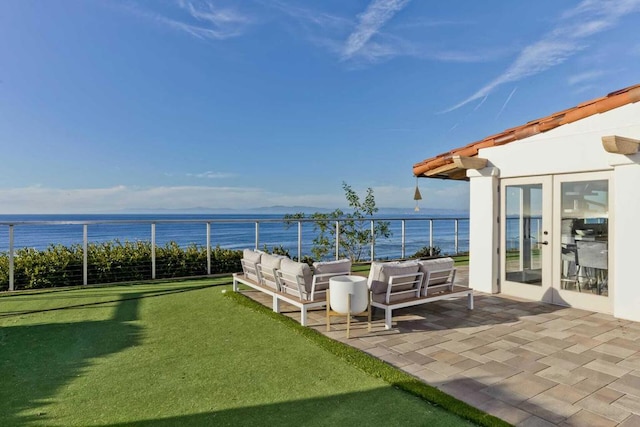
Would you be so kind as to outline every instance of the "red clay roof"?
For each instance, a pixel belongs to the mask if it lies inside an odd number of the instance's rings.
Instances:
[[[479,149],[507,144],[516,140],[523,139],[590,116],[617,108],[624,105],[640,101],[640,83],[611,93],[604,97],[594,99],[580,104],[572,108],[552,114],[547,116],[487,137],[483,139],[414,164],[412,173],[416,176],[425,176],[435,178],[466,179],[466,174],[462,174],[452,166],[449,169],[448,165],[453,165],[452,156],[459,156],[470,157],[477,156]],[[440,175],[437,169],[444,170]]]

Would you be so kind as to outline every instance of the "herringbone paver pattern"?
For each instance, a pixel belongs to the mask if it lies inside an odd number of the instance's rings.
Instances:
[[[476,407],[516,425],[527,426],[623,426],[640,425],[640,323],[616,319],[608,315],[496,295],[477,294],[473,311],[466,309],[466,299],[441,301],[394,311],[394,328],[389,331],[384,330],[383,312],[375,313],[371,332],[367,332],[366,319],[359,318],[352,324],[351,339],[345,339],[345,318],[333,318],[331,332],[325,332],[325,312],[320,310],[309,313],[310,326],[327,335],[371,354]],[[284,313],[299,321],[300,312],[284,303]],[[247,293],[270,307],[271,300],[258,292]],[[466,280],[465,269],[459,269],[460,280]]]

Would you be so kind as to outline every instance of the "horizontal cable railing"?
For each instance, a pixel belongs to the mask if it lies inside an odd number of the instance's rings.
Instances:
[[[25,276],[30,259],[47,250],[55,252],[55,258],[48,267],[57,283],[72,285],[136,280],[209,275],[239,267],[217,252],[226,250],[282,248],[299,260],[310,254],[317,232],[315,224],[325,221],[335,228],[334,255],[336,259],[341,255],[340,228],[349,220],[343,219],[225,218],[221,219],[98,220],[74,221],[0,221],[0,249],[7,248],[0,255],[0,289],[16,290],[16,283],[39,280]],[[355,221],[370,230],[370,240],[361,261],[408,258],[425,247],[437,249],[443,254],[455,254],[468,252],[469,218],[440,217],[434,218],[382,217]],[[375,237],[375,225],[379,222],[388,222],[391,237]],[[16,277],[16,264],[21,266],[20,277]],[[36,287],[48,287],[46,283],[38,283]]]

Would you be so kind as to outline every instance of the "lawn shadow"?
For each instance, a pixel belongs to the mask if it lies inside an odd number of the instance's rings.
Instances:
[[[472,426],[473,424],[428,403],[416,401],[425,410],[421,412],[413,405],[403,411],[396,406],[401,400],[407,399],[390,385],[360,392],[347,393],[261,405],[245,406],[229,409],[172,417],[131,421],[120,423],[102,425],[102,427],[163,427],[186,426],[326,426],[347,425],[442,426]]]
[[[19,310],[0,312],[0,319],[3,318],[28,314],[56,311],[81,308],[96,307],[111,303],[118,303],[127,300],[132,300],[144,298],[148,298],[186,292],[203,289],[219,285],[215,284],[207,284],[203,285],[156,290],[145,292],[138,292],[119,294],[108,293],[102,294],[91,294],[91,298],[107,297],[108,299],[88,303],[70,304],[63,304],[57,307],[53,307],[31,310]],[[83,296],[71,295],[67,297],[55,298],[47,298],[47,300],[58,299],[65,301],[76,298],[81,298],[88,299],[86,295]],[[68,289],[67,292],[77,290],[83,288],[75,288],[73,289]],[[20,301],[31,301],[27,298]],[[32,300],[37,301],[42,299],[39,298]],[[17,298],[21,295],[15,295]]]
[[[143,328],[133,323],[139,316],[139,303],[143,299],[200,289],[204,286],[190,286],[188,287],[146,292],[135,292],[120,294],[106,301],[91,303],[71,305],[40,310],[6,313],[0,317],[7,317],[90,307],[94,308],[117,303],[111,317],[107,320],[53,323],[12,326],[4,326],[0,328],[0,373],[2,377],[2,387],[0,387],[0,425],[23,425],[35,422],[40,423],[47,422],[46,406],[56,395],[59,390],[76,378],[85,374],[95,359],[114,354],[141,344],[143,337]],[[42,408],[41,412],[35,413],[36,408]]]

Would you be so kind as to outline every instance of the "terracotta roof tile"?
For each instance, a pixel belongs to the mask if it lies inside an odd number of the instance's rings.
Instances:
[[[499,133],[450,151],[425,160],[414,165],[413,172],[415,176],[427,176],[429,172],[445,165],[453,163],[452,156],[457,155],[470,157],[478,155],[478,149],[507,144],[516,140],[523,139],[596,114],[605,112],[624,105],[640,101],[640,84],[611,92],[606,96],[584,102],[572,108],[557,112],[542,118],[530,121],[523,125],[508,129]],[[449,176],[435,176],[434,177],[446,178]]]

